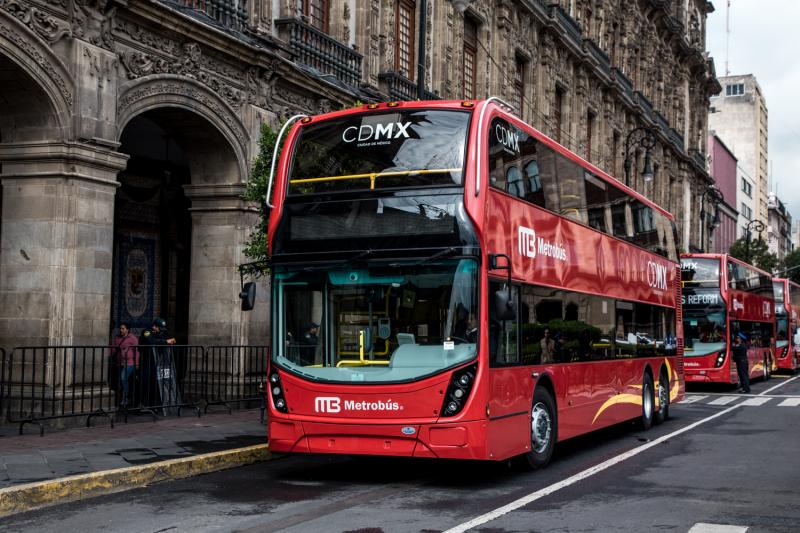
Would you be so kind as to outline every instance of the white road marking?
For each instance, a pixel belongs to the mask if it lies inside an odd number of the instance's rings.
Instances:
[[[693,395],[691,396],[686,396],[684,400],[679,403],[683,404],[688,404],[698,402],[708,398],[708,396],[702,396]]]
[[[731,525],[727,525],[703,523],[696,523],[687,533],[745,533],[749,527]]]
[[[709,405],[726,405],[732,402],[738,398],[735,396],[722,396],[710,402],[709,401]]]
[[[547,496],[559,490],[577,483],[650,449],[670,439],[687,432],[697,427],[729,413],[739,408],[742,404],[738,403],[710,416],[630,450],[587,469],[559,482],[534,492],[466,522],[444,531],[443,533],[462,533],[489,522]],[[773,387],[759,394],[760,396],[787,384],[800,376],[796,376]],[[737,529],[736,533],[747,530]]]
[[[760,395],[765,395],[772,391],[789,383],[799,378],[800,378],[800,374],[774,386],[759,394]]]
[[[794,407],[800,405],[800,398],[786,398],[779,404],[777,405],[781,406],[785,406]]]
[[[759,406],[769,402],[771,398],[756,397],[754,398],[749,398],[740,403],[743,406]]]

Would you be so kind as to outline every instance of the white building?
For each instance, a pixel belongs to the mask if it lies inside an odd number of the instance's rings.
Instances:
[[[740,214],[739,236],[744,236],[744,228],[749,220],[760,220],[765,226],[769,223],[768,202],[768,116],[766,102],[755,76],[749,74],[717,78],[724,89],[720,94],[711,98],[708,127],[718,135],[736,156],[743,172],[743,180],[739,181],[737,204]],[[752,216],[746,216],[749,212],[744,206],[752,210]]]

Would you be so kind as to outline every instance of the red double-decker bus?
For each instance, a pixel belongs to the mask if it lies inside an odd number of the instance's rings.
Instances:
[[[775,305],[776,341],[776,366],[778,370],[787,370],[794,375],[800,365],[800,337],[798,333],[798,310],[800,310],[800,285],[790,280],[781,278],[773,278]]]
[[[278,167],[270,219],[272,356],[269,371],[269,440],[272,451],[497,460],[523,455],[534,468],[547,464],[556,442],[627,420],[639,419],[645,428],[668,417],[669,404],[683,397],[679,269],[674,226],[669,214],[511,115],[498,99],[483,101],[448,101],[374,104],[299,120],[286,138]]]
[[[775,339],[775,303],[771,276],[766,272],[725,254],[681,254],[682,278],[683,328],[685,339],[685,377],[687,382],[738,384],[738,378],[736,366],[732,359],[731,348],[733,337],[740,333],[745,336],[748,349],[749,373],[751,378],[760,376],[768,380],[774,367]]]

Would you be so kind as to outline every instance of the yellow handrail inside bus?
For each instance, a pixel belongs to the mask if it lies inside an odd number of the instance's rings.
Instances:
[[[341,360],[337,363],[336,367],[349,366],[360,366],[383,365],[388,365],[390,361],[383,361],[365,360],[364,356],[365,354],[365,349],[364,345],[365,339],[364,332],[362,329],[359,333],[359,359],[355,360]]]
[[[369,173],[334,176],[329,176],[313,178],[292,179],[288,182],[293,185],[298,184],[304,184],[333,181],[353,180],[362,179],[370,179],[370,190],[374,190],[377,178],[384,177],[399,176],[413,174],[428,174],[448,172],[460,172],[462,168],[444,168],[442,169],[427,169]]]

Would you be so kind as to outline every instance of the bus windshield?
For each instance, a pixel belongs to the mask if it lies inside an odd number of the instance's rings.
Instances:
[[[478,336],[478,265],[474,259],[437,259],[374,263],[349,266],[341,263],[319,268],[276,266],[273,285],[274,357],[276,364],[316,381],[379,383],[406,381],[433,374],[476,357]]]
[[[691,258],[681,258],[681,274],[682,286],[687,287],[720,287],[720,259],[689,257]]]
[[[288,195],[297,195],[364,190],[453,186],[461,185],[470,112],[448,110],[409,110],[397,109],[391,112],[351,115],[304,126],[295,145],[290,177]]]
[[[700,289],[693,289],[684,287],[682,298],[685,347],[685,353],[687,357],[707,355],[713,352],[725,350],[727,338],[726,333],[726,310],[720,292],[716,290]]]

